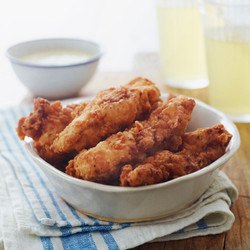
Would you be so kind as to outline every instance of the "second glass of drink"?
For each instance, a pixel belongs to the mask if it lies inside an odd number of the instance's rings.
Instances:
[[[204,0],[203,11],[203,20],[205,35],[206,54],[209,79],[210,83],[209,88],[209,104],[225,113],[235,122],[250,122],[250,0]]]

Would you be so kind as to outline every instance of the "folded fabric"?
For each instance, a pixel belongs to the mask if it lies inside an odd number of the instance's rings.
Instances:
[[[182,239],[195,236],[220,233],[230,229],[234,220],[234,216],[230,210],[230,207],[236,199],[238,194],[237,190],[225,174],[219,172],[209,189],[194,203],[186,209],[170,217],[155,221],[136,223],[116,223],[106,222],[81,214],[66,203],[58,196],[53,187],[39,168],[34,164],[25,151],[23,144],[17,137],[15,130],[18,120],[22,116],[26,116],[31,110],[32,106],[23,106],[0,112],[0,205],[1,218],[0,223],[0,250],[2,245],[7,249],[103,249],[125,249],[137,246],[149,241],[153,241]]]

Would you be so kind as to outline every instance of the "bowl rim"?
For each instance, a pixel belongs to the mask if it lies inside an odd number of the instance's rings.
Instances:
[[[25,140],[25,148],[28,153],[31,157],[34,161],[34,159],[39,162],[39,167],[41,167],[45,170],[75,185],[104,192],[113,193],[122,193],[139,192],[153,190],[162,188],[166,188],[171,185],[175,185],[183,181],[187,181],[196,178],[205,174],[209,172],[212,172],[221,166],[231,158],[237,151],[240,146],[241,142],[239,132],[235,125],[225,114],[220,111],[201,101],[191,97],[188,97],[195,100],[196,104],[206,109],[215,113],[220,116],[222,120],[227,122],[226,126],[231,127],[233,136],[234,139],[230,141],[225,154],[209,165],[197,171],[187,175],[185,175],[169,181],[161,183],[144,186],[136,187],[127,187],[115,186],[93,182],[76,178],[69,175],[59,170],[41,158],[37,153],[33,145],[33,140],[26,136],[24,142]],[[76,102],[83,101],[91,98],[75,98]],[[75,99],[70,99],[65,101],[66,104]],[[168,95],[161,95],[163,98]],[[61,102],[64,104],[64,101]]]
[[[91,40],[76,38],[43,38],[41,39],[37,39],[24,41],[13,45],[8,48],[7,49],[5,53],[6,57],[10,60],[10,62],[18,65],[23,66],[34,68],[64,68],[75,67],[84,65],[92,63],[99,60],[103,55],[104,54],[104,50],[103,46],[98,43]],[[84,42],[91,44],[95,46],[99,49],[99,52],[95,55],[86,60],[86,59],[81,62],[59,65],[42,65],[35,63],[26,62],[12,55],[10,51],[14,48],[26,44],[30,44],[38,42],[53,41],[63,41],[63,40]]]

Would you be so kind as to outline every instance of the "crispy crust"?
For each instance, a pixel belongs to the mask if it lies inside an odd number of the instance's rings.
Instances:
[[[158,89],[153,83],[146,79],[138,78],[119,88],[113,88],[99,92],[93,100],[88,105],[84,110],[81,115],[76,118],[61,132],[53,143],[52,147],[55,152],[63,153],[67,152],[78,151],[95,146],[100,141],[106,138],[112,134],[123,130],[132,124],[136,120],[140,120],[145,118],[158,104],[161,100],[160,97],[160,93]]]
[[[166,102],[153,111],[152,112],[147,120],[140,122],[136,121],[131,129],[112,135],[104,141],[99,143],[94,147],[77,155],[74,160],[71,161],[66,169],[66,173],[73,176],[87,180],[103,183],[108,183],[119,177],[120,170],[120,166],[135,160],[145,158],[146,154],[151,151],[160,147],[163,142],[167,141],[173,137],[173,135],[181,137],[186,129],[188,123],[191,117],[191,113],[194,107],[195,103],[194,101],[185,97],[178,97]]]
[[[211,128],[199,129],[193,132],[185,133],[183,136],[183,143],[182,148],[179,152],[175,153],[168,150],[157,151],[154,155],[147,158],[140,164],[133,166],[129,165],[125,165],[122,169],[120,180],[122,186],[137,186],[153,184],[170,180],[196,171],[210,164],[224,154],[227,146],[233,136],[227,132],[222,124],[211,127]],[[161,181],[159,176],[163,179]]]

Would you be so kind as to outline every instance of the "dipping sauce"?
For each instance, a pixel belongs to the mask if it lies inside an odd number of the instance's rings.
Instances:
[[[29,63],[33,63],[38,65],[51,66],[60,66],[64,65],[81,63],[91,58],[94,54],[92,53],[77,49],[63,48],[53,48],[51,49],[46,49],[33,52],[24,55],[19,57],[19,59],[25,62]]]

